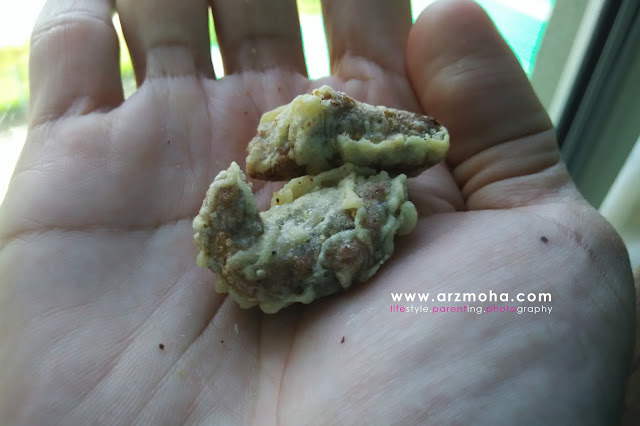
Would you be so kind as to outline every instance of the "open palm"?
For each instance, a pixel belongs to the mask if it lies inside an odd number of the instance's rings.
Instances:
[[[631,273],[619,238],[575,190],[560,159],[551,125],[511,52],[481,9],[469,1],[441,2],[429,8],[411,29],[409,1],[326,0],[323,6],[334,75],[320,81],[306,80],[294,0],[240,1],[211,0],[227,75],[216,81],[209,59],[205,1],[116,1],[140,86],[133,96],[123,101],[109,1],[49,1],[33,35],[31,71],[32,110],[29,137],[0,213],[0,419],[23,424],[405,424],[528,423],[584,424],[612,418],[619,408],[631,348],[635,314]],[[421,215],[413,235],[397,239],[395,255],[370,282],[349,292],[270,315],[238,308],[229,298],[213,292],[213,274],[196,266],[191,222],[213,177],[233,160],[244,165],[245,150],[261,114],[325,83],[362,101],[429,113],[450,129],[452,144],[447,166],[438,166],[410,181],[410,195]],[[406,314],[390,312],[391,292],[482,293],[551,293],[552,314]],[[276,186],[255,181],[254,190],[263,208]],[[462,302],[428,302],[424,306],[464,306]]]

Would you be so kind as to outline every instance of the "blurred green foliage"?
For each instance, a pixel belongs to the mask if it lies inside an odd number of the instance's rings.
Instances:
[[[9,125],[16,120],[25,118],[27,110],[29,93],[28,86],[28,44],[17,47],[7,47],[0,49],[0,128]]]
[[[320,0],[297,0],[298,9],[300,14],[322,14],[321,4]]]

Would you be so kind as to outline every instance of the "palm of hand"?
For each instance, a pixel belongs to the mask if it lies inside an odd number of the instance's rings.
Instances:
[[[418,111],[427,101],[414,96],[415,81],[367,63],[341,69],[341,76],[313,83],[288,70],[249,71],[214,81],[195,76],[148,79],[136,94],[113,111],[63,119],[33,128],[4,210],[7,221],[1,266],[14,265],[2,304],[11,332],[3,331],[0,358],[14,367],[0,373],[0,390],[9,383],[20,383],[16,395],[36,395],[32,416],[44,407],[70,424],[96,418],[121,423],[190,422],[245,423],[298,423],[302,418],[333,422],[449,421],[477,415],[487,391],[498,402],[525,388],[530,398],[483,414],[487,421],[545,405],[550,417],[563,413],[560,404],[575,403],[599,390],[588,381],[576,395],[559,402],[545,392],[561,373],[568,382],[585,379],[574,372],[557,372],[581,359],[583,370],[607,383],[621,378],[607,375],[604,364],[625,358],[629,344],[614,344],[618,336],[605,331],[601,322],[629,321],[629,304],[614,312],[609,307],[583,308],[615,294],[626,297],[618,280],[603,289],[587,279],[615,255],[599,255],[604,239],[585,235],[590,225],[608,236],[596,215],[580,202],[557,159],[552,133],[541,128],[526,140],[527,128],[514,135],[527,155],[528,144],[535,144],[539,153],[523,179],[512,163],[491,172],[490,163],[509,155],[508,151],[470,155],[462,148],[452,151],[461,165],[452,173],[440,165],[410,182],[410,194],[421,216],[413,235],[398,240],[394,257],[370,282],[346,294],[269,315],[242,310],[224,296],[213,292],[213,274],[196,267],[191,222],[213,177],[233,160],[242,163],[259,115],[318,85],[327,83],[363,101]],[[390,292],[490,292],[550,292],[557,315],[532,318],[525,315],[401,314],[389,312]],[[256,182],[253,188],[264,207],[275,186]],[[593,345],[613,345],[617,348],[606,355],[596,351]],[[582,214],[589,226],[571,222],[574,214]],[[495,144],[501,134],[487,134],[485,145]],[[551,197],[538,188],[546,184],[556,191]],[[457,415],[446,411],[455,399]],[[353,77],[362,74],[376,77],[365,81]],[[539,369],[534,383],[527,373]],[[437,88],[428,93],[438,100]],[[579,272],[565,268],[570,262]],[[609,402],[603,413],[614,410]]]

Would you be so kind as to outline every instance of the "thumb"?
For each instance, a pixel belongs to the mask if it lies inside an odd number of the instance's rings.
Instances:
[[[471,0],[439,1],[422,13],[410,32],[407,49],[407,67],[410,80],[425,112],[435,117],[450,129],[451,147],[447,160],[470,210],[507,208],[556,201],[560,198],[573,200],[582,199],[571,180],[561,159],[552,125],[517,60],[482,8]]]

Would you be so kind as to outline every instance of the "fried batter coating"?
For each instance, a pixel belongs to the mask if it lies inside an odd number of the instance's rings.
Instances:
[[[210,187],[198,216],[194,219],[195,241],[199,251],[197,261],[199,266],[209,268],[216,273],[216,291],[229,294],[243,309],[258,305],[265,313],[273,313],[295,302],[309,303],[317,298],[348,289],[353,283],[366,281],[393,252],[395,234],[407,234],[414,228],[417,218],[416,207],[407,199],[406,176],[400,175],[391,179],[387,173],[348,164],[315,176],[305,176],[294,179],[273,195],[270,210],[263,212],[258,211],[249,183],[237,164],[232,163],[229,169],[220,173]]]
[[[248,145],[247,170],[250,177],[266,180],[286,180],[307,174],[312,175],[349,163],[378,170],[385,170],[393,175],[402,173],[413,177],[444,159],[449,146],[449,135],[446,129],[433,118],[409,112],[358,102],[341,92],[336,91],[327,85],[296,98],[291,103],[264,114],[260,121],[257,135]]]

